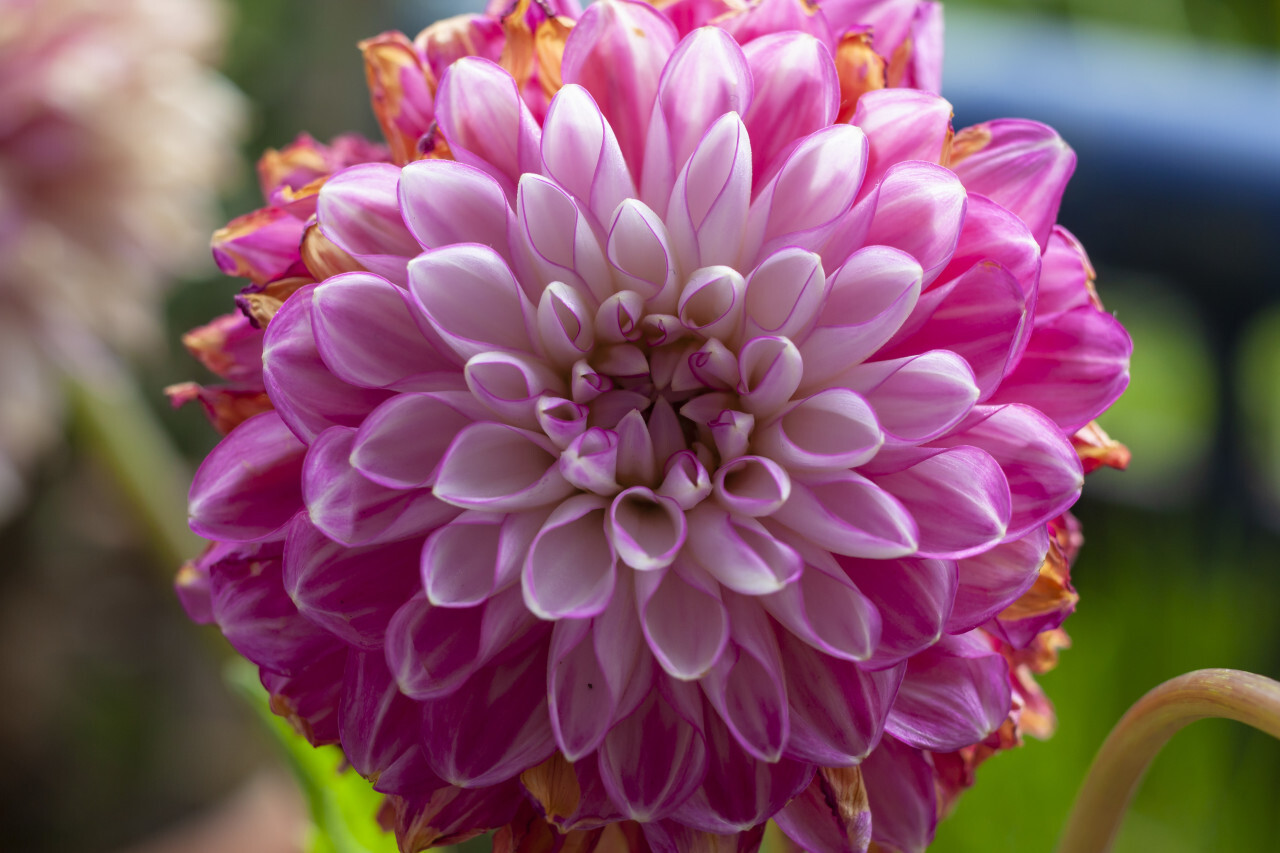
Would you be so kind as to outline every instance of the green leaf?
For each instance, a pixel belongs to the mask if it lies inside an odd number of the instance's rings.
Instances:
[[[381,829],[376,820],[376,815],[383,799],[366,780],[352,770],[342,770],[343,754],[334,746],[313,747],[285,720],[270,711],[268,694],[259,681],[256,668],[247,661],[240,659],[232,662],[224,669],[225,678],[234,691],[246,699],[279,746],[307,801],[313,826],[307,849],[312,853],[397,853],[394,837]]]

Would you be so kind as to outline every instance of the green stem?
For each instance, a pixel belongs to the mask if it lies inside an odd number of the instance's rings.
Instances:
[[[99,354],[88,377],[75,370],[67,372],[65,388],[76,426],[120,488],[121,494],[140,523],[168,583],[181,562],[196,556],[204,543],[186,527],[186,488],[190,478],[188,468],[150,412],[131,379],[114,359]]]
[[[1084,781],[1068,819],[1057,853],[1106,853],[1110,850],[1131,800],[1147,767],[1174,734],[1196,720],[1213,717],[1237,720],[1280,739],[1280,683],[1252,673],[1223,669],[1207,669],[1181,675],[1151,690],[1131,708],[1107,737]]]

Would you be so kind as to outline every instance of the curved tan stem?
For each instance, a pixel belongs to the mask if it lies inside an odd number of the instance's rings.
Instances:
[[[1110,850],[1132,798],[1147,767],[1170,738],[1189,723],[1212,716],[1240,721],[1280,739],[1280,682],[1251,673],[1224,669],[1207,669],[1184,674],[1152,689],[1125,714],[1101,747],[1083,783],[1065,827],[1057,853],[1106,853]]]

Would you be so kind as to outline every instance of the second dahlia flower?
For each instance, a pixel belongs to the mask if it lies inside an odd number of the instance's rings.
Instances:
[[[871,87],[851,98],[836,50],[850,32],[789,3],[760,3],[753,27],[729,15],[602,0],[576,18],[521,6],[505,20],[499,61],[454,53],[442,67],[407,59],[389,104],[385,75],[371,75],[384,115],[425,124],[416,159],[393,143],[395,163],[365,162],[326,175],[316,200],[316,230],[343,262],[293,290],[264,322],[260,384],[270,408],[239,422],[198,471],[191,493],[192,528],[216,543],[179,577],[186,603],[258,665],[277,705],[318,742],[339,742],[352,766],[389,796],[387,818],[407,851],[503,827],[495,843],[549,849],[612,840],[651,850],[754,849],[770,817],[805,850],[920,849],[932,838],[939,788],[950,796],[982,754],[1016,741],[1020,720],[1046,714],[1023,650],[1071,611],[1066,511],[1079,495],[1084,471],[1071,438],[1120,393],[1127,379],[1128,336],[1097,303],[1084,250],[1054,219],[1075,156],[1049,127],[1003,121],[952,133],[950,104],[925,89]],[[519,32],[569,34],[521,80],[508,69]]]

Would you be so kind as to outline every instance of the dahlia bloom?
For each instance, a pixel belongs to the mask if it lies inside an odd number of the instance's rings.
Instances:
[[[22,488],[19,473],[57,434],[59,372],[99,341],[114,347],[158,342],[156,299],[166,282],[195,263],[213,214],[216,188],[232,167],[242,107],[237,93],[208,67],[221,32],[216,4],[202,0],[96,2],[92,0],[0,0],[0,252],[0,449],[0,517],[15,506]]]
[[[717,843],[753,851],[769,818],[805,850],[923,849],[939,815],[987,754],[1051,727],[1051,712],[1032,680],[1063,641],[1055,631],[1076,602],[1067,571],[1079,539],[1066,511],[1080,494],[1084,470],[1073,440],[1126,386],[1129,337],[1098,303],[1084,249],[1054,220],[1075,156],[1051,129],[1029,121],[998,121],[952,133],[950,105],[937,94],[937,7],[913,3],[646,4],[603,0],[584,11],[519,4],[507,17],[473,16],[436,25],[414,40],[388,34],[365,43],[371,89],[393,162],[366,161],[317,175],[314,220],[273,268],[288,293],[267,312],[225,321],[202,338],[206,363],[241,366],[264,411],[236,414],[191,486],[191,527],[215,543],[179,575],[179,590],[194,618],[215,623],[260,672],[276,706],[316,743],[340,743],[352,767],[388,796],[384,817],[407,852],[495,829],[501,849],[623,843],[634,849],[686,851]],[[324,240],[326,263],[307,253],[307,233]],[[1080,446],[1103,447],[1096,428]]]

